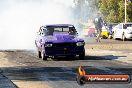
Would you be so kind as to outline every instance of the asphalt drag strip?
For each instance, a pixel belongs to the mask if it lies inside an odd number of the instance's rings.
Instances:
[[[18,80],[25,81],[29,81],[33,82],[32,81],[36,82],[37,81],[42,82],[41,84],[43,84],[43,82],[49,85],[52,88],[81,88],[79,87],[84,88],[114,88],[130,88],[130,86],[132,86],[131,82],[130,84],[106,84],[108,85],[104,84],[87,84],[83,86],[78,85],[76,81],[77,68],[79,67],[43,67],[37,68],[29,67],[31,68],[27,67],[18,67],[16,68],[3,68],[3,70],[2,70],[4,75],[14,82],[15,83],[20,81]],[[119,71],[117,71],[114,69],[107,68],[101,69],[103,68],[88,67],[84,66],[85,71],[86,69],[87,74],[126,74],[128,73],[123,73]]]
[[[2,61],[6,61],[4,59],[8,59],[7,61],[12,62],[12,66],[5,66],[1,67],[1,73],[9,79],[19,88],[131,88],[132,84],[132,83],[126,84],[104,84],[106,83],[98,84],[88,84],[81,86],[77,84],[76,79],[77,72],[78,68],[80,65],[85,69],[87,74],[128,74],[132,75],[132,69],[131,64],[129,67],[129,64],[126,65],[118,63],[117,61],[101,59],[102,57],[101,58],[97,56],[96,57],[92,56],[88,56],[84,59],[86,60],[54,60],[42,61],[42,59],[36,58],[35,54],[31,51],[21,51],[17,52],[6,52],[6,56],[5,57]],[[13,65],[13,64],[17,64],[18,65]]]
[[[0,74],[0,88],[17,88],[15,84],[10,80],[2,74]]]

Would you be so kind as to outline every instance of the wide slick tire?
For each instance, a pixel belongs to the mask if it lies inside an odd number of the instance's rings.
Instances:
[[[41,52],[37,49],[36,54],[38,58],[43,58],[41,56]]]

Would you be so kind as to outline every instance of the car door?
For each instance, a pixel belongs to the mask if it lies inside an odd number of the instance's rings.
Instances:
[[[123,25],[125,24],[121,24],[119,27],[118,34],[118,36],[121,40],[122,38],[122,37],[124,30]]]
[[[122,27],[123,29],[122,24],[118,24],[118,25],[115,30],[115,38],[122,38],[121,34],[122,36]]]

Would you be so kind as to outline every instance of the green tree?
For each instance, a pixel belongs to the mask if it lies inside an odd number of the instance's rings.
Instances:
[[[116,23],[120,22],[124,22],[125,18],[125,0],[99,0],[99,9],[100,11],[103,15],[107,22],[116,22]],[[127,2],[127,22],[130,21],[128,22],[132,22],[132,8],[131,10],[132,6],[132,3],[131,2]]]
[[[132,22],[132,2],[130,3],[128,3],[127,9],[128,21],[128,22]]]
[[[119,4],[117,3],[121,0],[100,0],[99,3],[99,9],[100,11],[103,15],[106,21],[111,22],[118,22],[119,18],[118,20],[119,11],[118,13],[119,8]]]

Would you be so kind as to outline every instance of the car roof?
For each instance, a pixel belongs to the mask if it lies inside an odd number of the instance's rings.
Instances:
[[[51,24],[43,26],[46,27],[70,27],[68,26],[75,27],[73,25],[69,24]]]

